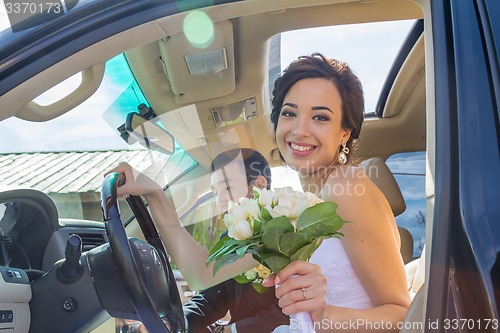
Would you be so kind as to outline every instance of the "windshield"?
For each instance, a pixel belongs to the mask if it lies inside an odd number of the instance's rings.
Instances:
[[[128,114],[144,112],[144,108],[151,112],[147,107],[147,102],[131,72],[124,55],[120,54],[106,63],[103,79],[96,92],[87,100],[62,116],[45,122],[32,122],[13,117],[0,122],[0,167],[2,175],[1,186],[6,188],[27,187],[42,191],[54,199],[61,218],[83,219],[101,221],[99,193],[104,173],[122,162],[127,162],[139,170],[150,174],[154,173],[154,177],[163,187],[197,164],[176,142],[171,154],[155,150],[149,150],[123,130]],[[41,106],[49,105],[68,95],[80,85],[83,76],[78,73],[33,100]],[[83,209],[81,205],[94,206],[97,209]],[[128,209],[124,206],[125,211],[124,216],[128,216]]]

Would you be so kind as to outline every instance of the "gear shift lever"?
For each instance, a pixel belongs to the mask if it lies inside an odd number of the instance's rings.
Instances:
[[[79,278],[83,272],[83,268],[80,262],[80,257],[82,253],[82,241],[80,237],[75,234],[69,236],[66,244],[65,255],[65,261],[61,264],[60,269],[60,274],[63,279],[68,281],[72,281]]]

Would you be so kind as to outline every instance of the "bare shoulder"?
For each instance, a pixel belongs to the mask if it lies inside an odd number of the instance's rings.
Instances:
[[[329,177],[321,192],[322,199],[331,201],[336,200],[346,201],[344,200],[360,202],[374,200],[385,200],[385,197],[378,188],[367,176],[362,168],[353,166],[342,166],[333,171]]]
[[[321,193],[321,199],[334,202],[338,204],[338,213],[343,219],[355,223],[349,223],[348,229],[352,229],[353,232],[369,233],[376,229],[384,228],[395,229],[395,221],[389,204],[383,193],[379,190],[377,186],[370,180],[362,169],[358,167],[349,166],[340,168],[336,173],[330,176]]]

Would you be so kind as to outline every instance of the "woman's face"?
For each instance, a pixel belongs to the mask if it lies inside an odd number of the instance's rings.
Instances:
[[[277,145],[287,164],[303,175],[318,171],[330,165],[337,158],[341,141],[349,139],[350,132],[343,130],[341,125],[342,115],[342,99],[335,85],[326,79],[318,78],[307,78],[299,81],[293,85],[285,96],[278,121],[276,132]]]

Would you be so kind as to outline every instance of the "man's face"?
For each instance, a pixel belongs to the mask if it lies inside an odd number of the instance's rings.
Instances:
[[[216,196],[216,198],[218,213],[222,213],[228,210],[227,209],[229,200],[238,202],[239,198],[248,196],[249,188],[246,177],[245,167],[242,159],[238,157],[223,168],[219,169],[212,173],[211,178],[211,184],[212,190]]]

